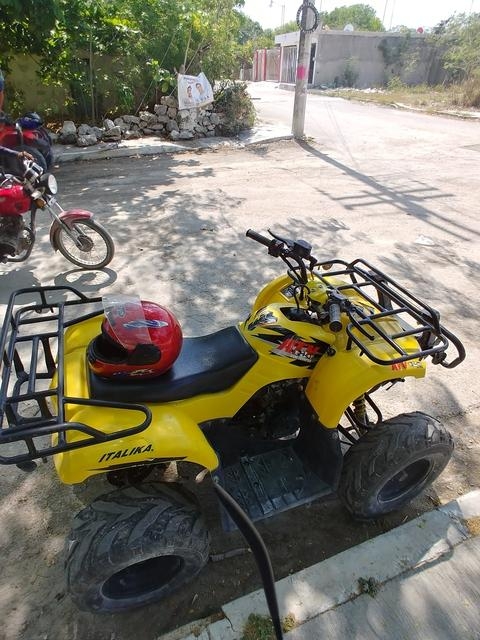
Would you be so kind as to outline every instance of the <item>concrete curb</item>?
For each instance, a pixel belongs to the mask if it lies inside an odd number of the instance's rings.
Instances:
[[[254,145],[293,138],[292,133],[285,127],[265,125],[242,132],[234,138],[218,137],[207,138],[178,142],[171,142],[158,138],[148,137],[114,143],[103,143],[90,147],[78,147],[71,145],[53,145],[54,162],[58,164],[71,161],[90,160],[98,160],[122,157],[157,155],[168,153],[181,153],[202,150],[215,150],[223,148],[243,148]]]
[[[444,506],[427,513],[397,528],[281,580],[275,584],[282,618],[292,613],[298,626],[319,615],[350,601],[360,595],[359,578],[372,579],[381,584],[401,575],[435,561],[472,536],[468,526],[469,519],[480,518],[480,490],[475,490]],[[262,589],[225,604],[222,608],[223,618],[198,620],[162,636],[157,640],[240,640],[249,614],[269,615]]]

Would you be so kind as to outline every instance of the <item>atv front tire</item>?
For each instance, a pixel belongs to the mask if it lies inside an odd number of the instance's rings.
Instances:
[[[359,439],[347,452],[344,458],[343,468],[338,490],[338,495],[355,519],[364,520],[379,517],[403,507],[419,494],[439,476],[449,461],[453,451],[453,441],[450,434],[439,421],[421,412],[399,415],[374,427]]]
[[[76,515],[68,544],[66,566],[67,588],[73,600],[80,609],[110,613],[143,606],[163,598],[193,578],[207,562],[209,553],[209,534],[196,507],[192,502],[177,491],[158,483],[147,483],[139,486],[124,488],[101,496]]]

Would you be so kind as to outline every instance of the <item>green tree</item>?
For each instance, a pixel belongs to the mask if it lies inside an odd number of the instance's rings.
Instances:
[[[71,103],[78,115],[89,115],[93,121],[104,112],[103,102],[107,98],[116,92],[116,102],[122,110],[137,108],[159,97],[157,92],[174,89],[175,72],[180,70],[195,74],[203,69],[211,80],[229,76],[237,66],[238,40],[245,36],[239,35],[241,24],[235,8],[240,3],[235,0],[185,0],[181,4],[174,0],[56,0],[57,17],[42,50],[42,77],[48,81],[69,88]]]
[[[352,24],[357,31],[386,31],[380,19],[376,16],[376,12],[371,6],[364,4],[354,4],[356,5],[336,7],[333,11],[322,13],[322,23],[332,29],[343,29],[348,24]]]
[[[255,50],[274,47],[274,36],[272,30],[264,30],[259,23],[254,21],[242,12],[237,12],[239,21],[239,27],[237,39],[238,47],[238,51],[237,58],[239,67],[251,66],[253,59]]]
[[[4,59],[13,53],[42,53],[44,46],[44,42],[50,31],[54,26],[59,14],[59,8],[57,0],[42,0],[41,6],[37,0],[0,0],[1,19],[0,24],[0,53]]]
[[[480,13],[473,13],[468,15],[464,14],[455,15],[436,26],[430,37],[443,52],[443,64],[448,73],[449,79],[454,82],[467,80],[471,78],[480,76]]]
[[[299,30],[299,28],[296,21],[294,20],[288,22],[281,26],[277,27],[273,30],[273,34],[275,35],[279,35],[285,33],[295,32]]]

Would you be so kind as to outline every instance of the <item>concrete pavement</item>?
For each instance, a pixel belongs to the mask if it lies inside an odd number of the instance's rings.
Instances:
[[[297,627],[285,634],[285,640],[354,640],[390,639],[427,640],[479,640],[480,634],[480,490],[475,490],[444,506],[427,513],[401,526],[277,582],[277,594],[282,618],[293,615]],[[245,624],[250,614],[268,615],[264,594],[259,590],[222,606],[223,619],[198,621],[164,635],[158,640],[241,640]]]

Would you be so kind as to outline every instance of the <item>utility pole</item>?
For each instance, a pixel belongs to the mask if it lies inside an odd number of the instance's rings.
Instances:
[[[310,60],[310,45],[311,37],[307,22],[308,10],[312,10],[313,0],[303,0],[303,4],[299,10],[301,16],[297,63],[294,105],[292,124],[292,133],[295,139],[302,139],[304,135],[305,112],[306,108],[307,90]]]

